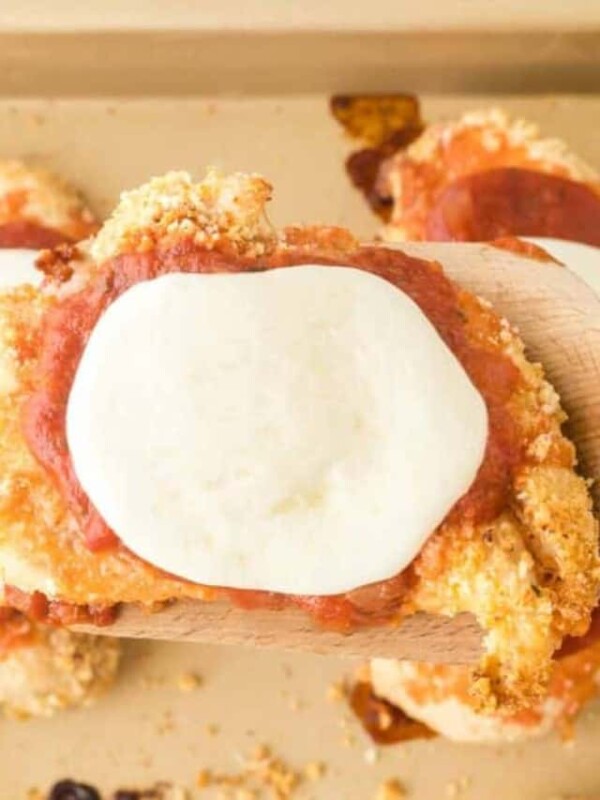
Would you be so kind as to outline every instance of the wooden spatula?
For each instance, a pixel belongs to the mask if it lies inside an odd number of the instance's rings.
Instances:
[[[485,245],[462,244],[414,243],[400,247],[411,255],[440,261],[449,275],[467,289],[491,301],[497,310],[519,328],[531,358],[542,363],[550,380],[558,391],[570,416],[568,432],[578,446],[581,468],[587,476],[596,480],[600,477],[600,299],[583,281],[563,267]],[[209,603],[187,601],[174,603],[153,614],[134,607],[124,607],[116,623],[105,629],[78,626],[78,630],[126,637],[196,641],[223,644],[237,644],[365,657],[380,657],[454,663],[471,663],[477,659],[481,645],[481,632],[471,615],[461,615],[453,619],[417,614],[397,626],[374,627],[346,635],[317,629],[305,614],[297,610],[267,611],[243,611],[220,602]],[[600,501],[599,488],[596,484],[594,490],[597,506]]]

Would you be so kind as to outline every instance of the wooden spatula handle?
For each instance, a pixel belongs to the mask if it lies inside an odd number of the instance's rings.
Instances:
[[[467,289],[491,302],[496,310],[518,328],[527,348],[527,357],[544,365],[547,378],[560,394],[562,404],[570,418],[565,432],[576,443],[582,472],[595,481],[593,489],[597,508],[600,508],[600,299],[585,282],[561,265],[515,255],[510,251],[481,244],[408,243],[400,248],[415,256],[439,261],[448,275]],[[597,268],[600,273],[600,248]]]
[[[132,638],[145,638],[273,648],[366,658],[376,654],[381,657],[434,661],[440,663],[471,663],[477,660],[481,646],[481,631],[471,615],[465,614],[452,618],[420,614],[408,618],[399,626],[384,626],[362,629],[349,634],[317,629],[308,616],[302,611],[293,609],[273,610],[242,610],[223,602],[180,601],[169,605],[157,612],[148,612],[133,606],[124,607],[115,625],[100,629],[89,626],[77,626],[77,630],[96,633],[115,634]]]

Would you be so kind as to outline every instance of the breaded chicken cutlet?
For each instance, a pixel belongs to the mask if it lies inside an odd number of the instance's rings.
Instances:
[[[470,675],[466,667],[383,660],[372,661],[370,667],[370,680],[375,696],[383,699],[406,714],[408,726],[414,721],[424,723],[430,730],[454,741],[477,743],[519,742],[544,736],[555,730],[567,740],[573,736],[573,723],[586,705],[600,693],[600,641],[596,639],[586,647],[560,657],[555,661],[549,686],[544,698],[529,707],[516,712],[500,709],[493,713],[478,713],[470,696]]]
[[[114,680],[119,658],[120,646],[115,640],[77,634],[40,624],[13,609],[0,607],[0,710],[10,717],[48,716],[65,707],[88,704]],[[17,290],[27,294],[42,277],[41,273],[37,275],[33,265],[39,249],[77,240],[91,235],[98,227],[91,213],[77,192],[50,172],[29,167],[18,161],[0,161],[0,284],[4,287],[22,287]]]
[[[430,124],[416,140],[383,163],[378,173],[377,192],[391,202],[391,214],[381,233],[384,241],[431,240],[483,240],[520,234],[570,238],[577,241],[600,245],[600,178],[597,171],[573,154],[560,140],[542,138],[536,125],[522,120],[512,120],[498,109],[465,113],[460,119]],[[538,737],[552,728],[564,726],[597,691],[598,646],[592,643],[583,651],[556,663],[548,693],[531,709],[515,715],[503,710],[491,715],[479,715],[468,698],[469,672],[460,667],[434,666],[408,662],[376,661],[371,665],[375,693],[416,719],[428,723],[432,729],[457,740],[492,741]],[[528,246],[508,238],[506,245],[525,253]]]
[[[562,140],[541,137],[538,126],[520,119],[511,119],[498,108],[467,113],[457,120],[430,124],[416,140],[381,165],[377,182],[377,193],[391,201],[391,215],[381,234],[385,241],[433,240],[442,241],[487,241],[506,236],[547,236],[600,246],[600,177],[597,171],[571,152]]]
[[[529,362],[515,330],[488,305],[449,281],[439,266],[385,248],[362,247],[346,230],[325,227],[273,229],[263,213],[272,188],[261,177],[244,175],[222,177],[211,171],[199,184],[183,173],[169,174],[123,196],[118,207],[96,236],[67,257],[58,251],[44,260],[45,284],[0,295],[0,332],[5,380],[0,398],[2,493],[0,497],[0,565],[7,601],[26,609],[33,598],[45,597],[47,615],[56,619],[92,618],[118,603],[152,604],[177,598],[227,598],[242,605],[299,606],[321,623],[349,630],[359,625],[389,624],[417,611],[449,616],[471,611],[485,630],[484,655],[472,674],[471,690],[482,705],[520,705],[541,694],[550,677],[552,657],[564,638],[586,632],[599,589],[598,532],[585,479],[575,473],[575,449],[560,431],[565,415],[540,366]],[[90,502],[73,469],[65,431],[65,409],[74,376],[91,331],[110,305],[140,283],[169,274],[253,272],[304,264],[352,267],[383,279],[413,299],[460,363],[486,404],[489,421],[487,448],[473,485],[444,518],[406,569],[385,580],[336,595],[294,595],[201,585],[172,576],[131,553]]]

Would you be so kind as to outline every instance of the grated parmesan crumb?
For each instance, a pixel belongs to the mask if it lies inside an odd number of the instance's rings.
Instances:
[[[326,765],[317,761],[310,762],[300,771],[293,768],[281,757],[275,754],[267,744],[261,744],[247,757],[243,759],[241,769],[234,773],[220,773],[207,768],[200,770],[196,779],[196,787],[201,790],[217,789],[225,800],[252,800],[268,796],[274,800],[291,800],[295,795],[297,790],[306,780],[314,784],[326,774]]]
[[[380,784],[375,795],[375,800],[405,800],[407,793],[405,787],[396,779],[389,779]]]
[[[310,781],[314,782],[320,779],[324,776],[326,771],[326,767],[324,763],[317,761],[307,763],[304,769],[304,774],[306,778]]]
[[[337,703],[341,702],[345,699],[346,695],[346,690],[345,686],[343,682],[334,682],[328,686],[326,695],[328,702],[333,703]]]
[[[452,800],[461,797],[467,791],[471,784],[471,779],[466,776],[462,776],[446,785],[446,796]]]
[[[203,685],[203,681],[202,677],[195,673],[191,672],[186,672],[179,675],[177,682],[179,690],[185,693],[191,692]]]

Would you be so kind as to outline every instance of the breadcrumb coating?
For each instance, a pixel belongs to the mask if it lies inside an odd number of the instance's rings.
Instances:
[[[28,621],[16,614],[27,636],[0,648],[0,711],[10,717],[50,716],[60,709],[89,704],[111,684],[116,674],[121,647],[117,640],[75,634]],[[93,233],[98,227],[93,216],[76,190],[52,173],[13,161],[0,161],[0,225],[32,223],[57,234],[59,239],[79,239]],[[0,391],[4,391],[10,378],[2,369],[4,359],[12,357],[1,351],[0,356]],[[11,630],[12,621],[3,617],[0,609],[0,641]]]
[[[12,649],[0,659],[0,709],[8,717],[23,719],[29,717],[50,717],[60,710],[76,706],[88,706],[113,684],[118,668],[121,653],[119,641],[106,637],[100,637],[73,633],[65,629],[54,628],[44,625],[36,625],[34,642]]]
[[[600,191],[600,176],[597,171],[571,152],[565,142],[556,138],[542,138],[538,126],[522,119],[512,119],[503,111],[497,108],[466,113],[459,120],[441,122],[428,126],[420,137],[407,148],[389,159],[381,168],[381,192],[393,198],[393,209],[388,223],[382,231],[382,239],[399,242],[425,239],[426,218],[436,199],[443,189],[460,177],[500,167],[516,167],[534,170],[588,184]]]
[[[545,381],[542,368],[527,361],[518,334],[484,302],[460,291],[460,308],[470,335],[481,346],[506,353],[523,376],[508,405],[530,455],[526,468],[515,474],[511,500],[499,517],[489,524],[443,523],[432,535],[411,567],[411,579],[397,617],[420,611],[449,616],[471,611],[485,630],[484,655],[472,674],[472,693],[481,707],[518,706],[542,695],[550,675],[552,655],[565,636],[584,633],[599,590],[598,530],[585,480],[575,474],[575,448],[560,432],[565,417],[553,388]],[[183,173],[169,174],[123,196],[121,203],[90,247],[84,248],[74,277],[64,282],[64,271],[50,272],[45,287],[0,294],[0,350],[4,355],[0,395],[0,572],[5,582],[25,591],[38,590],[53,598],[76,604],[134,602],[147,605],[179,597],[211,598],[213,591],[169,576],[134,557],[122,547],[94,553],[87,549],[61,494],[32,455],[22,434],[20,420],[23,407],[34,384],[42,317],[59,295],[78,290],[86,276],[102,268],[101,262],[112,256],[148,250],[158,243],[194,239],[198,247],[242,254],[250,259],[278,251],[319,254],[342,260],[359,246],[350,233],[334,228],[296,228],[277,233],[268,223],[263,209],[271,187],[259,177],[238,175],[223,178],[213,171],[199,184]]]
[[[201,183],[194,183],[187,172],[173,172],[153,179],[142,187],[123,193],[117,208],[92,243],[91,255],[96,264],[123,252],[151,250],[159,241],[163,244],[188,236],[193,237],[195,244],[208,249],[220,243],[228,242],[234,252],[258,256],[273,248],[276,235],[266,219],[264,208],[271,197],[272,188],[261,176],[239,173],[224,177],[212,168]]]

